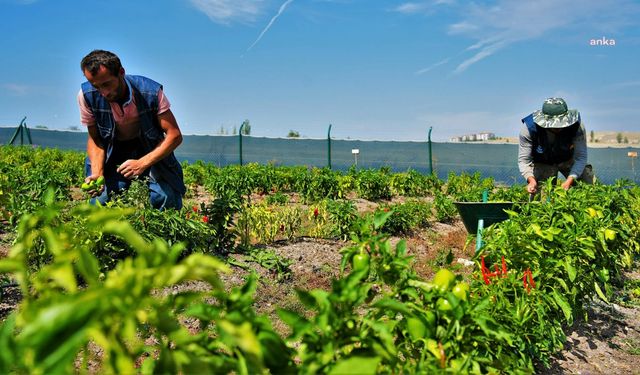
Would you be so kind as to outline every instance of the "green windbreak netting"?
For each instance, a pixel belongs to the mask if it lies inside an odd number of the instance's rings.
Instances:
[[[424,173],[430,173],[429,147],[427,142],[370,141],[332,139],[330,143],[325,139],[270,138],[247,136],[242,136],[242,162],[281,165],[303,165],[319,167],[331,166],[335,170],[346,170],[357,163],[357,168],[372,168],[389,167],[394,173],[411,169]],[[493,177],[497,182],[508,185],[524,182],[517,169],[517,144],[443,143],[432,143],[432,170],[443,180],[451,172],[458,174],[464,172],[471,173],[480,172],[483,177]],[[183,143],[175,152],[179,160],[190,162],[200,160],[221,166],[240,163],[240,136],[211,136],[185,135]],[[638,183],[638,159],[630,156],[638,152],[639,148],[589,148],[589,162],[593,165],[596,176],[602,183],[611,183],[618,179],[628,179]],[[35,146],[85,151],[87,134],[82,132],[58,131],[31,129],[31,137]],[[0,143],[7,144],[16,128],[0,128]],[[332,154],[329,160],[329,146]]]

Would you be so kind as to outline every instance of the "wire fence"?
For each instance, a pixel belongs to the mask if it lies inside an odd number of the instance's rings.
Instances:
[[[430,155],[428,142],[373,141],[324,139],[271,138],[248,136],[217,136],[185,135],[182,145],[176,150],[177,159],[192,163],[199,160],[222,167],[227,165],[252,163],[282,165],[304,165],[312,167],[330,167],[344,172],[353,166],[364,169],[386,167],[395,172],[414,170],[423,173],[435,173],[440,179],[446,179],[449,173],[480,173],[482,177],[492,177],[497,183],[508,185],[525,182],[517,168],[517,144],[443,143],[432,143]],[[619,179],[625,179],[639,183],[637,159],[638,148],[588,148],[588,155],[597,179],[607,185]],[[81,132],[59,131],[32,129],[30,134],[35,146],[86,151],[87,133]],[[7,144],[17,128],[0,128],[0,143]]]

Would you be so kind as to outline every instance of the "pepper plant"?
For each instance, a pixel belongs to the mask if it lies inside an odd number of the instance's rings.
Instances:
[[[269,371],[273,373],[291,372],[292,360],[291,352],[265,319],[251,310],[252,296],[255,291],[255,278],[250,278],[246,284],[229,292],[224,289],[219,279],[219,273],[229,271],[223,263],[202,253],[182,258],[182,244],[169,245],[158,238],[149,243],[125,221],[120,220],[128,211],[82,205],[73,210],[76,215],[87,217],[87,227],[121,238],[125,246],[131,247],[135,255],[120,262],[110,271],[102,273],[98,260],[90,251],[93,231],[83,235],[59,220],[62,205],[54,201],[52,193],[48,194],[45,207],[21,219],[17,239],[9,257],[0,261],[0,273],[10,273],[19,282],[23,297],[22,305],[0,325],[0,341],[5,349],[0,357],[0,373],[14,372],[42,374],[87,371],[89,362],[97,362],[101,371],[109,373],[233,373],[244,374]],[[52,258],[50,263],[33,272],[27,259],[35,243],[43,241]],[[164,295],[157,292],[188,280],[202,281],[208,285],[211,292],[196,292],[185,289]],[[183,316],[200,319],[202,331],[194,334],[179,323]]]

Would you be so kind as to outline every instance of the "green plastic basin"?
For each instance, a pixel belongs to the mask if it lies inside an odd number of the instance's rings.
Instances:
[[[509,218],[508,214],[503,210],[514,210],[514,202],[454,202],[457,209],[467,230],[471,234],[476,234],[478,227],[478,220],[483,219],[484,221],[483,227],[485,228],[495,223],[503,221]]]

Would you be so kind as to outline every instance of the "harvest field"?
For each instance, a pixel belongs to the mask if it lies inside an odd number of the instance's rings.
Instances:
[[[107,207],[88,206],[81,186],[83,153],[4,146],[0,147],[0,281],[5,286],[0,301],[0,372],[39,373],[310,373],[594,373],[636,374],[640,351],[640,275],[637,268],[640,251],[640,187],[624,180],[612,185],[578,186],[568,191],[547,184],[543,197],[530,203],[523,186],[499,187],[478,175],[450,175],[446,181],[412,171],[397,174],[385,169],[339,172],[318,168],[251,165],[220,168],[200,162],[183,165],[189,190],[182,210],[157,211],[148,206],[146,186],[139,181]],[[516,202],[508,220],[485,229],[478,254],[454,206],[454,201],[479,202],[486,190],[490,202]]]

